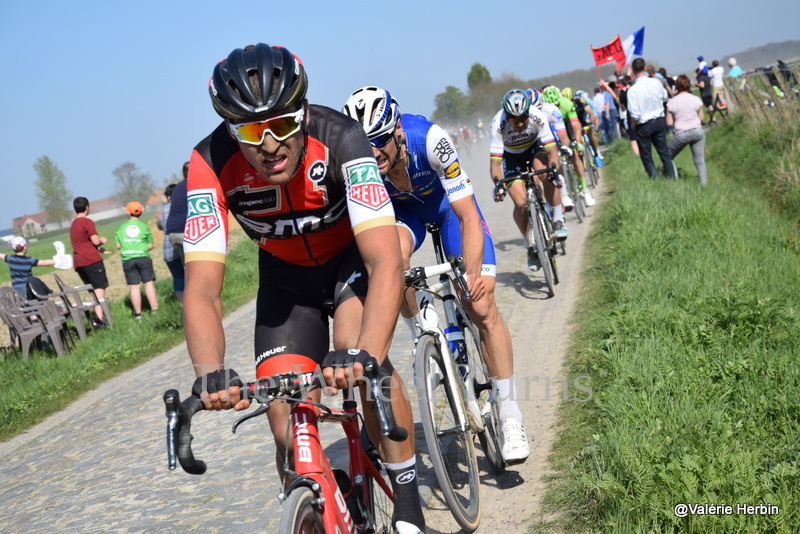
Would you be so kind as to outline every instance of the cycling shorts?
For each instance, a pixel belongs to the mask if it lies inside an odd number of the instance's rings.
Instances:
[[[533,168],[533,160],[538,157],[547,155],[546,150],[540,142],[536,142],[530,149],[518,154],[504,152],[503,159],[503,168],[504,176],[517,172],[527,170]]]
[[[352,297],[366,298],[368,283],[368,275],[355,240],[322,266],[305,266],[285,262],[263,249],[259,249],[259,266],[260,278],[257,301],[254,341],[256,368],[256,377],[263,378],[258,369],[264,370],[264,362],[273,357],[288,354],[304,355],[319,364],[329,350],[329,315],[339,304]],[[287,369],[279,372],[295,371],[297,369]]]
[[[398,203],[394,205],[397,224],[406,227],[412,234],[415,240],[414,251],[418,250],[424,241],[427,233],[425,223],[436,223],[440,228],[445,257],[454,254],[458,256],[462,254],[462,242],[460,222],[445,196],[439,206],[434,209],[410,209],[403,205]],[[480,216],[484,232],[484,255],[481,270],[481,276],[496,276],[496,262],[494,248],[488,226],[474,197],[473,201]]]

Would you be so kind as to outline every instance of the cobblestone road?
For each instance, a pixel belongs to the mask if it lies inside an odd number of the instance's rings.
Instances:
[[[174,386],[185,395],[194,378],[184,346],[179,346],[112,380],[29,431],[0,446],[0,476],[4,484],[0,502],[0,524],[4,533],[115,532],[155,532],[246,533],[275,531],[279,516],[274,452],[265,419],[247,422],[234,436],[229,432],[236,415],[232,412],[199,415],[193,428],[195,452],[209,463],[208,473],[200,477],[166,469],[163,391]],[[559,373],[574,296],[578,290],[581,245],[587,229],[570,218],[569,254],[558,260],[563,279],[555,299],[546,299],[541,276],[530,276],[524,266],[523,242],[510,220],[511,203],[491,203],[488,185],[476,192],[492,231],[498,256],[498,303],[514,337],[518,377],[554,377]],[[505,533],[524,532],[526,520],[535,513],[557,405],[546,392],[523,398],[522,406],[534,454],[528,462],[498,477],[484,476],[484,514],[480,532],[502,527]],[[246,379],[253,379],[251,349],[253,302],[226,317],[228,363]],[[420,477],[428,507],[429,532],[455,532],[459,531],[437,494],[435,479],[427,461],[421,427],[416,416],[417,443],[421,458]],[[411,374],[410,348],[404,324],[398,330],[390,357],[409,383]],[[334,425],[325,425],[322,432],[337,441],[329,446],[342,447],[340,432]],[[564,333],[555,341],[537,334],[551,324]],[[428,244],[414,258],[414,265],[432,260]],[[481,456],[482,472],[487,467]]]

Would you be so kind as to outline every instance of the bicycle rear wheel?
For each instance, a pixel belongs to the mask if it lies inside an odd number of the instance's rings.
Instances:
[[[579,186],[574,168],[571,164],[565,165],[565,178],[566,178],[569,190],[569,195],[574,204],[573,211],[579,223],[582,223],[585,213],[582,196],[578,193],[579,189]]]
[[[453,370],[453,366],[444,365],[443,357],[450,358],[449,354],[442,356],[438,342],[433,335],[423,334],[417,344],[415,356],[415,379],[417,383],[421,419],[431,462],[434,468],[442,495],[457,523],[467,532],[473,532],[480,524],[481,508],[480,481],[472,431],[468,425],[464,431],[458,418],[457,406],[465,410],[463,395],[455,380],[461,380],[460,376],[446,376],[447,370]]]
[[[586,177],[588,181],[588,185],[593,188],[597,186],[598,180],[598,171],[595,163],[593,160],[594,156],[593,149],[590,149],[588,145],[584,151],[584,164],[586,171]]]
[[[538,204],[534,201],[529,201],[528,207],[530,242],[534,243],[541,267],[544,274],[550,298],[555,295],[555,282],[551,263],[550,259],[549,244],[546,240],[540,220],[543,215],[539,211]]]
[[[497,475],[505,471],[505,465],[499,443],[499,419],[495,394],[494,381],[483,356],[483,352],[477,328],[473,323],[462,317],[460,325],[464,333],[467,350],[471,381],[468,385],[468,402],[475,402],[483,420],[483,431],[478,433],[479,442],[486,458],[493,472]]]
[[[283,509],[279,529],[279,534],[325,534],[325,532],[321,510],[316,502],[316,494],[309,488],[301,487],[291,492],[283,505]]]

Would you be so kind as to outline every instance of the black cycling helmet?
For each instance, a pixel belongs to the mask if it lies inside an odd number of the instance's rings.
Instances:
[[[304,99],[307,91],[307,76],[300,60],[285,48],[259,43],[231,51],[229,56],[216,65],[209,83],[209,91],[213,105],[218,114],[226,119],[239,122],[255,120],[262,116],[290,106]]]

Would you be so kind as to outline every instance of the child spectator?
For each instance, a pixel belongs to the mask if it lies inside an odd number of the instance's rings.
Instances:
[[[23,237],[14,237],[11,242],[11,246],[14,251],[14,255],[8,255],[0,253],[0,259],[9,264],[12,287],[18,291],[25,299],[29,299],[27,287],[27,281],[29,277],[33,276],[32,267],[41,266],[51,266],[55,265],[55,260],[41,260],[27,256],[27,240]]]

